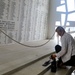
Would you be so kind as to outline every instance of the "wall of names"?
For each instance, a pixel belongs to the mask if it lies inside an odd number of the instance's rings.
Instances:
[[[0,0],[0,29],[1,29],[7,34],[14,39],[20,42],[30,41],[35,40],[39,40],[46,39],[47,35],[47,26],[48,28],[47,22],[48,12],[49,0]],[[15,42],[13,41],[7,37],[2,33],[0,31],[0,44],[4,44],[13,43]]]

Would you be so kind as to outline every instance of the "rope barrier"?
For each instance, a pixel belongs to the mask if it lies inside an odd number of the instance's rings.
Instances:
[[[50,39],[49,37],[49,40],[43,44],[35,46],[32,46],[26,45],[15,40],[8,35],[3,31],[0,29],[1,32],[9,38],[19,44],[27,47],[31,47],[34,48],[43,46],[49,42],[52,38],[54,36],[55,32],[54,33]]]

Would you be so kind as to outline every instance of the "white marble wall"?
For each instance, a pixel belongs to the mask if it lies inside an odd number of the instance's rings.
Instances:
[[[0,0],[0,11],[1,9],[0,14],[0,28],[7,34],[14,39],[19,41],[20,42],[30,41],[35,40],[39,40],[46,39],[47,37],[47,30],[48,26],[47,23],[48,19],[47,21],[48,13],[49,0]],[[0,31],[0,44],[14,43],[13,42],[13,41],[7,37],[2,33]]]

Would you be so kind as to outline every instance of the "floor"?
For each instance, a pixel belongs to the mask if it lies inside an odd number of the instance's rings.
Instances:
[[[5,45],[0,45],[0,75],[2,75],[7,72],[13,70],[11,69],[16,69],[14,68],[24,65],[22,64],[26,64],[30,62],[43,56],[49,53],[54,52],[54,47],[56,44],[54,40],[50,40],[46,45],[39,47],[27,47],[22,45],[16,44],[18,43]],[[35,46],[40,45],[48,41],[49,40],[41,40],[41,41],[27,42],[24,44],[29,45]]]
[[[68,71],[68,69],[60,69],[56,71],[56,73],[51,72],[50,70],[46,73],[43,75],[66,75],[66,74]]]

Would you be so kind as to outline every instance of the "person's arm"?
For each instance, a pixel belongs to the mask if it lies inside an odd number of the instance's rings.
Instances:
[[[67,42],[67,41],[66,37],[62,37],[61,42],[62,44],[62,48],[60,52],[55,55],[59,58],[63,56],[67,53],[67,47],[68,49],[67,45],[68,47]]]

